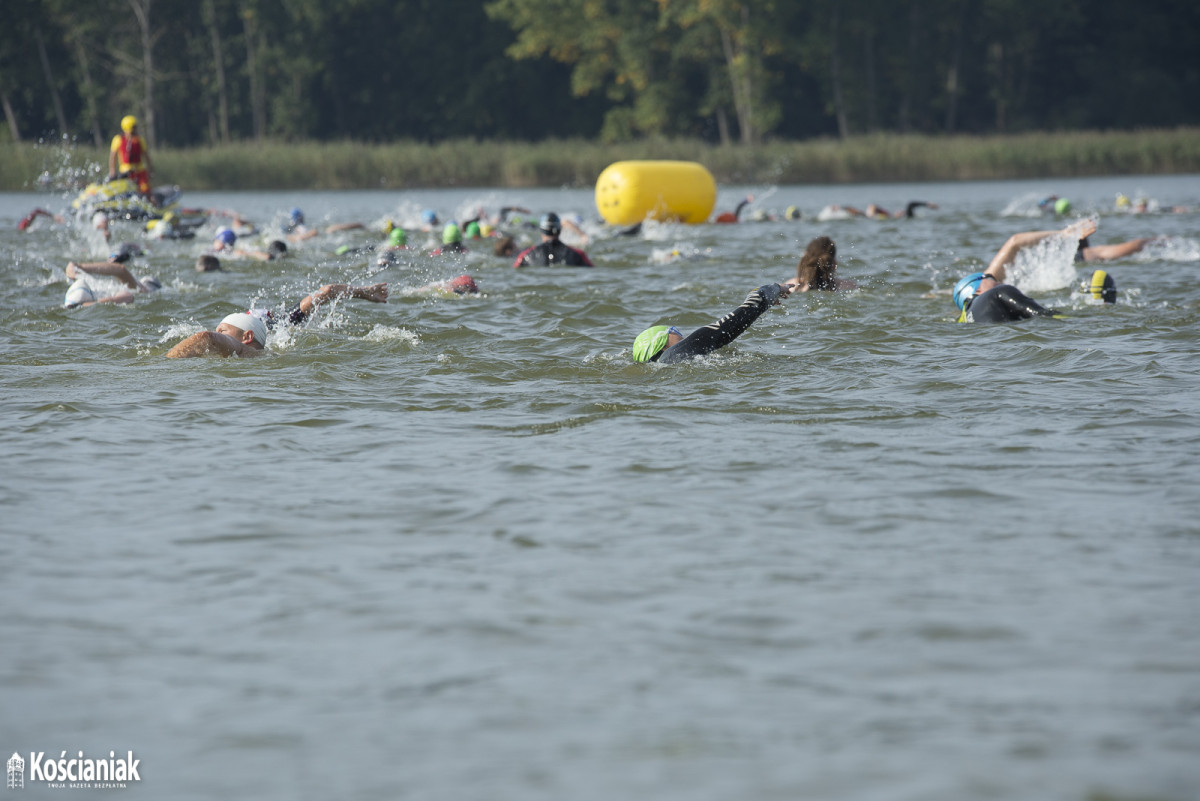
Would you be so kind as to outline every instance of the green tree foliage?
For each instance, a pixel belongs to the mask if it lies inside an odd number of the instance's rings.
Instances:
[[[579,137],[618,142],[639,138],[683,136],[742,143],[883,132],[958,133],[1157,127],[1200,123],[1200,5],[1190,0],[1098,4],[1076,0],[777,0],[340,0],[17,0],[5,0],[6,24],[0,28],[0,140],[69,136],[104,146],[124,114],[136,113],[152,143],[183,146],[261,139],[437,142],[457,138],[535,141]]]

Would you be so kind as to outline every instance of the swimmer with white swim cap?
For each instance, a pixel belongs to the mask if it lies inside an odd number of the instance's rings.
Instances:
[[[175,346],[165,355],[169,358],[182,358],[209,355],[232,356],[254,356],[260,354],[265,346],[269,329],[277,325],[277,320],[268,309],[252,309],[247,312],[231,314],[225,317],[214,331],[203,331],[189,337]],[[371,285],[355,286],[344,284],[327,284],[304,298],[280,320],[279,324],[299,325],[309,318],[319,305],[344,298],[360,299],[378,303],[387,303],[388,286],[385,282]]]
[[[74,282],[64,298],[64,308],[74,308],[92,305],[96,303],[131,303],[134,299],[134,293],[150,293],[161,289],[162,285],[157,279],[149,276],[136,278],[122,262],[128,260],[130,253],[124,250],[112,256],[108,262],[87,263],[81,264],[69,261],[65,269],[66,277]],[[116,293],[104,294],[88,280],[90,276],[103,276],[115,278],[128,288]]]
[[[267,326],[262,318],[244,312],[227,315],[217,326],[215,331],[202,331],[187,338],[175,346],[166,354],[166,358],[183,358],[209,355],[249,357],[259,355],[265,346],[267,338]]]
[[[91,305],[97,302],[97,298],[94,292],[84,279],[78,279],[69,287],[65,295],[63,306],[70,309]]]

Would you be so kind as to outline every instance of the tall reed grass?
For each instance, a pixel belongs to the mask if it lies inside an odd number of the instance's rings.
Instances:
[[[694,140],[652,140],[614,146],[579,140],[514,143],[460,140],[429,144],[404,141],[390,144],[243,142],[221,147],[154,150],[155,183],[174,183],[191,190],[408,188],[455,186],[531,187],[536,186],[590,186],[601,171],[612,162],[627,159],[678,159],[703,163],[720,183],[787,184],[1012,179],[1132,174],[1175,174],[1200,172],[1200,128],[1179,128],[1124,132],[1041,133],[986,137],[964,136],[871,135],[842,140],[767,143],[757,146],[717,146]],[[103,177],[108,153],[88,146],[53,143],[0,145],[0,190],[15,191],[39,188],[39,178],[56,186]]]

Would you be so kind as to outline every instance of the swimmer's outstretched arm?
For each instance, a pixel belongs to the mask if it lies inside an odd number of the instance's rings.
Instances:
[[[936,203],[921,201],[910,201],[903,212],[898,212],[893,216],[911,218],[915,216],[915,209],[921,207],[927,207],[933,209],[938,209]]]
[[[125,289],[115,295],[98,299],[94,301],[88,301],[78,305],[84,307],[103,304],[125,304],[134,302],[134,295]]]
[[[1060,235],[1068,236],[1075,240],[1082,239],[1096,232],[1097,226],[1095,220],[1087,219],[1078,221],[1060,230],[1024,232],[1012,235],[993,258],[985,272],[1000,282],[1005,282],[1007,266],[1011,265],[1020,251],[1053,236]]]
[[[185,358],[215,355],[226,357],[235,355],[245,357],[259,355],[262,351],[256,348],[251,348],[234,338],[225,334],[211,331],[203,331],[189,337],[178,344],[165,354],[166,358]]]
[[[230,255],[234,258],[244,258],[262,261],[267,261],[274,260],[272,254],[266,251],[236,249]]]
[[[705,355],[725,346],[737,338],[762,314],[771,306],[778,304],[796,288],[796,279],[790,278],[782,283],[764,285],[752,291],[741,305],[715,322],[698,329],[664,351],[658,361],[664,364],[674,363]]]
[[[1143,250],[1147,244],[1154,238],[1146,237],[1115,244],[1090,246],[1083,248],[1082,254],[1085,261],[1106,260],[1118,259]]]
[[[325,229],[325,233],[332,233],[349,230],[360,230],[366,227],[362,222],[350,222],[348,223],[344,223],[332,224]]]
[[[116,262],[103,262],[78,264],[72,261],[67,263],[66,272],[67,277],[73,280],[79,277],[79,270],[94,275],[103,275],[116,278],[130,288],[142,291],[147,291],[128,270],[124,265]]]
[[[386,303],[388,298],[388,283],[378,283],[372,285],[354,286],[346,284],[333,284],[325,285],[315,292],[303,298],[289,319],[291,323],[297,324],[307,319],[318,306],[331,300],[346,297],[360,299],[378,303]]]

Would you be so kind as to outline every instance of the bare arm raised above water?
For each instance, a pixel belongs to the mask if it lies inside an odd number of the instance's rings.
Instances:
[[[1058,235],[1067,236],[1074,240],[1081,240],[1094,233],[1098,229],[1095,220],[1085,219],[1072,224],[1060,230],[1023,232],[1011,236],[992,259],[985,273],[992,276],[999,282],[1004,282],[1006,277],[1006,268],[1013,263],[1018,253],[1022,250],[1037,244],[1051,237]]]

